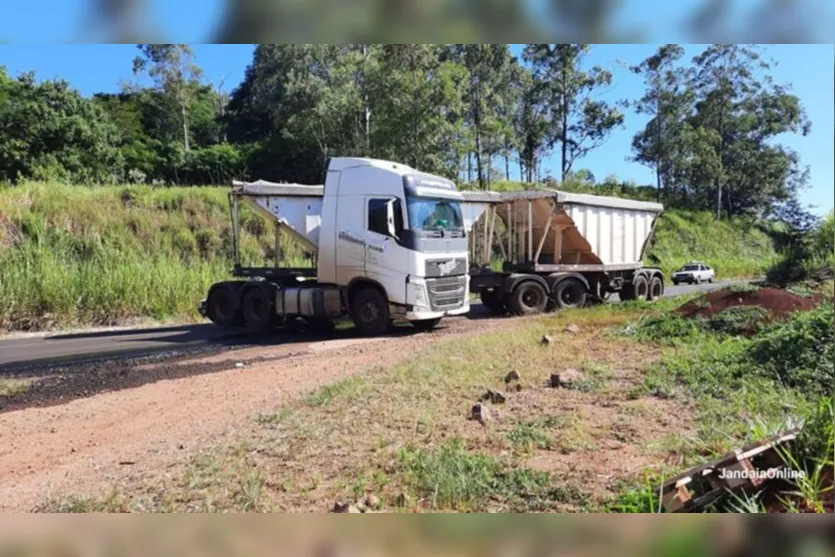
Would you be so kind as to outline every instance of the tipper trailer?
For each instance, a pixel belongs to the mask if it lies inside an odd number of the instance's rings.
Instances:
[[[301,319],[315,326],[325,325],[337,318],[349,315],[362,334],[379,335],[387,330],[395,316],[424,329],[433,329],[443,316],[464,314],[469,311],[468,247],[461,205],[463,197],[449,180],[391,162],[358,158],[331,158],[328,163],[324,185],[313,186],[264,182],[234,182],[230,197],[235,266],[232,274],[241,279],[213,284],[200,307],[201,313],[220,326],[244,325],[256,330]],[[275,225],[275,263],[267,267],[242,267],[240,255],[240,207],[243,203]],[[316,258],[314,268],[287,267],[282,265],[280,238],[286,234]]]
[[[501,271],[492,270],[489,265],[471,267],[470,291],[479,294],[485,307],[494,313],[535,314],[551,309],[581,307],[590,299],[601,301],[616,292],[622,300],[652,300],[663,295],[664,279],[661,269],[643,266],[643,258],[652,238],[657,217],[664,210],[661,204],[546,189],[505,193],[476,191],[464,193],[463,212],[471,221],[479,221],[480,230],[471,234],[474,247],[473,260],[490,263],[496,237],[502,257]],[[501,222],[503,231],[499,233],[497,221]]]

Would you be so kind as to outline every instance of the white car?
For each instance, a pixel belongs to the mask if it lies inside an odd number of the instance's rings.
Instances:
[[[704,263],[700,262],[692,262],[687,264],[672,275],[672,281],[674,285],[684,282],[691,284],[698,284],[702,282],[713,282],[715,278],[715,274],[714,270]]]

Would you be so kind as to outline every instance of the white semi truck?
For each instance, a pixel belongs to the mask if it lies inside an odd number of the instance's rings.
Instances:
[[[492,263],[495,243],[502,255],[501,271],[486,265],[474,265],[470,273],[470,290],[479,295],[485,307],[495,313],[508,312],[519,315],[535,314],[551,309],[582,307],[588,299],[605,300],[612,293],[618,293],[622,300],[644,299],[653,301],[664,292],[664,277],[660,268],[644,267],[643,260],[652,238],[657,218],[664,206],[656,203],[544,189],[518,192],[464,192],[463,210],[467,221],[478,222],[478,230],[471,234],[475,249],[471,259],[483,264]]]
[[[220,326],[244,325],[254,331],[299,318],[311,324],[326,324],[347,314],[362,334],[377,335],[384,333],[395,316],[426,330],[433,329],[444,316],[464,314],[469,311],[468,247],[461,205],[463,197],[449,180],[391,162],[359,158],[331,158],[328,163],[324,185],[279,184],[266,182],[234,182],[230,197],[235,265],[233,275],[240,279],[213,284],[200,307],[201,313]],[[243,202],[275,225],[275,262],[269,267],[244,267],[240,258],[240,207]],[[280,238],[286,234],[315,257],[315,267],[295,268],[282,265]]]

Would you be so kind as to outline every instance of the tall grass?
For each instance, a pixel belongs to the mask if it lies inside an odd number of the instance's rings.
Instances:
[[[714,215],[708,212],[673,209],[662,214],[656,226],[655,241],[649,253],[657,258],[667,275],[689,261],[699,260],[711,265],[719,278],[748,277],[761,277],[777,259],[774,243],[769,234],[750,219],[717,220]]]
[[[232,266],[230,228],[226,188],[154,188],[147,186],[109,187],[73,187],[56,184],[33,183],[0,189],[0,330],[34,330],[67,325],[112,325],[133,317],[190,319],[197,318],[197,305],[211,284],[228,276]],[[274,255],[273,240],[265,222],[250,212],[243,213],[242,226],[250,233],[242,239],[242,258],[253,263]]]

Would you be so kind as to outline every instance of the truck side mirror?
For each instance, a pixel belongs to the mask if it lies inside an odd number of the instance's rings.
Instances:
[[[387,231],[390,236],[396,239],[399,239],[397,233],[395,222],[395,208],[394,208],[396,200],[390,199],[385,203],[386,209],[386,215]]]

